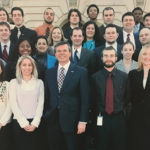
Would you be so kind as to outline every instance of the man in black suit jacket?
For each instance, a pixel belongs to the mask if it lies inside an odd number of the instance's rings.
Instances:
[[[129,40],[134,44],[135,48],[135,52],[133,56],[133,59],[137,61],[139,53],[141,49],[141,44],[139,40],[139,33],[133,33],[133,28],[135,24],[135,17],[132,12],[128,12],[124,14],[123,14],[122,18],[123,30],[119,35],[118,39],[117,40],[118,43],[121,44],[122,44],[128,40]]]
[[[73,29],[70,35],[70,38],[72,42],[72,52],[71,61],[76,64],[80,66],[84,67],[88,70],[88,74],[90,75],[96,72],[98,67],[98,63],[97,62],[95,53],[93,51],[86,49],[82,47],[82,43],[84,39],[83,32],[81,28],[78,27]],[[76,63],[75,61],[75,54],[76,52],[77,59]]]
[[[10,58],[11,59],[14,52],[14,44],[10,41],[10,37],[11,33],[9,24],[5,22],[0,22],[0,40],[1,38],[0,47],[0,57],[3,61],[5,66],[9,60],[10,62]],[[4,56],[4,48],[6,46],[7,54],[6,58],[7,57],[6,59]]]
[[[35,31],[25,27],[23,24],[24,18],[24,13],[22,9],[23,8],[17,7],[13,7],[11,11],[12,19],[15,25],[14,29],[12,30],[11,31],[11,36],[10,38],[13,43],[16,44],[19,38],[24,37],[25,37],[30,40],[33,47],[35,46],[36,39],[37,37],[37,33]]]
[[[113,21],[114,23],[115,13],[115,12],[113,8],[111,7],[105,7],[103,11],[103,18],[104,24],[101,26],[99,28],[101,41],[101,45],[104,45],[105,44],[105,40],[104,35],[106,26],[110,24],[114,24]],[[117,29],[117,30],[119,34],[122,30],[123,29],[119,26],[115,25]]]
[[[105,44],[99,47],[95,48],[95,50],[94,50],[97,56],[99,64],[99,69],[102,69],[103,67],[103,63],[101,57],[102,59],[102,52],[105,47],[109,47],[111,46],[116,50],[117,54],[118,62],[121,58],[122,60],[122,52],[121,54],[122,45],[121,45],[117,43],[117,39],[119,35],[117,28],[114,24],[110,24],[105,28],[104,35],[104,39],[106,40]]]
[[[46,101],[47,99],[46,108],[46,113],[45,115],[47,119],[48,123],[48,141],[51,149],[54,150],[58,150],[63,149],[60,144],[62,141],[60,137],[62,133],[66,144],[67,150],[77,150],[79,149],[78,144],[78,134],[84,133],[86,129],[86,125],[88,117],[89,96],[89,92],[88,75],[86,69],[70,63],[71,49],[69,45],[65,42],[59,42],[55,47],[55,55],[59,62],[58,66],[47,71],[46,78]],[[61,70],[63,66],[64,71],[62,74]]]
[[[95,95],[96,105],[96,114],[95,119],[97,116],[96,131],[96,150],[106,150],[110,149],[119,150],[124,150],[126,142],[125,141],[125,125],[124,112],[123,114],[126,97],[125,99],[126,92],[127,80],[127,75],[124,73],[114,68],[117,58],[117,54],[115,49],[111,47],[106,47],[102,52],[102,59],[104,64],[104,68],[93,75],[92,74],[93,88],[93,95]]]

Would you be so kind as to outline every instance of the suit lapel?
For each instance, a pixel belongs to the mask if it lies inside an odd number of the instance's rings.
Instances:
[[[84,64],[81,62],[85,62],[86,57],[87,59],[87,54],[85,48],[84,50],[82,47],[81,52],[80,58],[78,64],[79,65]]]
[[[71,64],[70,65],[68,69],[67,73],[63,82],[62,89],[61,87],[61,92],[66,89],[65,88],[69,83],[70,85],[70,82],[72,78],[73,74],[74,76],[75,70],[75,65]]]

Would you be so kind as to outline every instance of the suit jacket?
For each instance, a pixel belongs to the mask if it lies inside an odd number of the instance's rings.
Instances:
[[[15,51],[14,50],[15,45],[11,42],[10,45],[9,53],[8,57],[8,61],[10,61],[12,57],[13,56]],[[3,55],[1,47],[1,42],[0,44],[0,58],[3,58]]]
[[[83,68],[73,64],[70,64],[69,68],[63,83],[60,93],[58,92],[57,73],[58,67],[52,68],[47,71],[46,76],[46,88],[45,86],[46,92],[46,112],[45,116],[48,118],[57,107],[59,114],[59,122],[63,132],[73,132],[77,130],[77,125],[79,121],[87,122],[88,117],[89,97],[89,91],[88,76],[86,70]]]
[[[103,45],[101,46],[94,49],[94,50],[96,54],[98,61],[99,70],[100,69],[104,68],[103,67],[103,63],[101,58],[102,56],[102,52],[105,47],[105,45]],[[123,57],[121,51],[122,47],[123,46],[117,43],[117,54],[118,58],[117,61],[121,60]]]
[[[106,27],[103,25],[99,27],[100,34],[101,44],[99,45],[104,45],[106,41],[104,38],[104,34],[105,30]],[[122,32],[122,28],[116,25],[115,25],[118,31],[118,33]]]
[[[19,38],[25,37],[25,38],[29,39],[29,42],[30,40],[33,48],[34,48],[37,36],[37,33],[35,31],[25,27],[26,26],[23,26],[20,28],[21,34]],[[18,40],[18,39],[17,35],[18,31],[16,27],[12,30],[11,29],[11,34],[10,38],[13,43],[16,44]]]
[[[138,56],[140,51],[142,47],[142,46],[139,40],[139,33],[134,33],[135,44],[136,46],[135,52],[133,56],[133,58],[136,62],[138,60]],[[118,39],[117,40],[118,43],[122,45],[124,42],[123,36],[123,32],[122,31],[119,35]]]
[[[97,58],[94,52],[90,50],[83,48],[81,50],[81,55],[79,61],[77,65],[81,66],[87,69],[88,70],[88,74],[90,75],[94,73],[98,70],[98,62],[96,58]],[[73,59],[71,55],[71,62],[73,62]]]

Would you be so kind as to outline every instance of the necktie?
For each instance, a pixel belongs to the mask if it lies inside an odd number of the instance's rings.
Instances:
[[[74,64],[77,64],[79,60],[78,56],[77,55],[78,51],[76,50],[75,49],[74,56]]]
[[[62,89],[63,82],[65,78],[65,72],[64,74],[65,69],[62,67],[61,66],[59,75],[58,80],[58,88],[60,93],[61,87]]]
[[[45,36],[47,39],[50,33],[50,31],[49,27],[47,27]]]
[[[130,34],[127,34],[127,40],[125,41],[130,41]]]
[[[19,38],[21,34],[20,28],[18,28],[17,38],[19,39]]]
[[[3,54],[3,59],[6,63],[8,61],[8,57],[7,48],[6,50],[7,46],[8,45],[4,45]]]
[[[106,113],[110,115],[113,111],[114,109],[113,94],[114,96],[113,84],[113,80],[112,82],[111,75],[113,74],[109,73],[107,78],[106,85],[106,104],[105,109]]]

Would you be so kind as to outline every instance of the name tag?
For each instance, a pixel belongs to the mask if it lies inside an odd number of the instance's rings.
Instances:
[[[99,116],[97,118],[97,126],[102,126],[103,124],[103,115],[102,117],[100,113]]]

